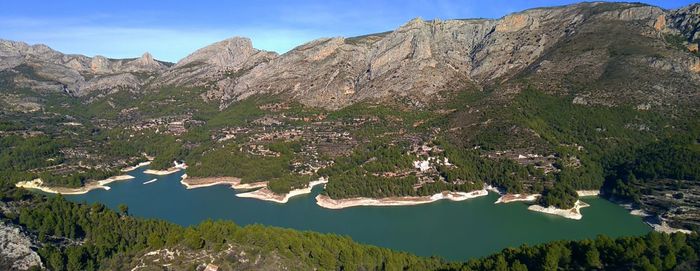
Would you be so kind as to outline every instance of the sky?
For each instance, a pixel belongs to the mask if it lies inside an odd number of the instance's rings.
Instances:
[[[510,13],[530,8],[571,4],[579,1],[555,0],[508,1],[502,0],[358,0],[354,1],[332,0],[299,0],[217,1],[204,0],[190,1],[137,1],[133,0],[71,1],[49,1],[23,0],[19,1],[4,1],[0,10],[0,39],[22,41],[32,44],[42,43],[62,52],[91,56],[100,55],[113,58],[132,58],[149,51],[156,59],[175,62],[201,47],[234,36],[243,36],[251,38],[256,48],[283,53],[299,45],[318,38],[342,36],[349,37],[392,30],[417,17],[427,19],[499,18]],[[643,2],[671,10],[697,2],[690,0],[652,0]]]

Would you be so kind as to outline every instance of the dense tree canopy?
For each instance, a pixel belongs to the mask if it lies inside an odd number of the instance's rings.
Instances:
[[[561,183],[556,183],[553,187],[547,188],[543,191],[541,196],[538,200],[538,204],[545,206],[553,206],[562,209],[568,209],[573,208],[575,204],[578,199],[578,195],[576,191],[570,185]]]
[[[100,204],[86,205],[69,202],[60,196],[46,197],[33,195],[18,189],[6,187],[2,189],[2,202],[12,202],[31,201],[31,208],[22,208],[18,217],[2,217],[2,219],[21,225],[38,235],[40,240],[45,244],[39,251],[42,260],[50,270],[96,270],[100,268],[130,268],[123,259],[157,249],[178,247],[183,249],[216,251],[224,248],[227,243],[256,248],[257,253],[276,252],[291,263],[321,270],[587,270],[591,269],[610,270],[697,270],[700,239],[698,235],[652,233],[641,237],[626,237],[615,239],[602,236],[592,240],[570,241],[558,241],[535,246],[523,246],[505,249],[501,252],[482,259],[475,259],[464,262],[446,262],[437,258],[423,258],[378,247],[356,244],[350,238],[329,234],[323,234],[256,225],[241,227],[227,221],[205,221],[194,227],[183,227],[162,221],[130,217],[124,209],[120,215]],[[80,242],[60,242],[62,237]]]

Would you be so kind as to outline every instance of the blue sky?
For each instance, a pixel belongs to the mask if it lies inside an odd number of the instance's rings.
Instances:
[[[315,1],[268,0],[250,1],[135,1],[131,0],[113,1],[46,1],[24,0],[20,1],[4,1],[0,14],[0,38],[27,42],[31,44],[44,43],[62,52],[84,54],[89,56],[100,55],[116,58],[136,57],[147,51],[153,54],[155,58],[175,62],[197,49],[217,41],[234,36],[249,36],[257,48],[283,53],[305,42],[322,37],[353,36],[391,30],[418,16],[425,19],[482,18],[498,18],[510,13],[533,7],[552,6],[573,3],[579,1],[553,0],[513,1],[495,0],[486,1],[456,0],[370,0],[348,1],[337,0]],[[669,9],[681,7],[696,2],[689,0],[655,0],[643,2]]]

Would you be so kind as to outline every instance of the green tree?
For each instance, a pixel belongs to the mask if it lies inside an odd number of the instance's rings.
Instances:
[[[586,266],[587,268],[594,269],[599,269],[603,267],[600,258],[600,254],[598,250],[594,247],[593,246],[589,246],[585,254]]]
[[[183,236],[185,245],[190,248],[193,249],[200,249],[204,246],[205,242],[202,238],[200,233],[193,228],[192,229],[191,227],[186,229]]]
[[[163,238],[156,233],[151,233],[148,237],[147,242],[148,246],[152,248],[158,249],[162,248],[165,243]]]
[[[128,216],[129,214],[129,209],[127,205],[125,204],[120,204],[118,205],[119,213],[123,216]]]
[[[67,250],[67,269],[70,270],[74,270],[78,271],[85,270],[85,266],[84,251],[83,247],[69,247]]]

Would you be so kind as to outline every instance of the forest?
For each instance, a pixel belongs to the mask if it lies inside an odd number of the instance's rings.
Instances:
[[[333,166],[319,170],[318,175],[331,177],[325,193],[334,198],[362,197],[421,196],[445,190],[461,191],[478,189],[485,184],[496,186],[508,193],[546,193],[547,197],[539,203],[571,206],[571,193],[559,193],[570,190],[602,189],[604,196],[634,202],[639,200],[646,182],[662,179],[697,180],[700,151],[697,147],[699,132],[698,124],[683,116],[672,123],[654,114],[627,107],[584,106],[571,103],[570,97],[551,95],[530,87],[515,95],[504,107],[482,106],[493,102],[494,92],[459,91],[450,100],[423,110],[407,110],[395,104],[358,103],[336,111],[330,111],[293,104],[281,113],[296,116],[327,115],[327,120],[353,125],[355,119],[370,120],[358,126],[340,126],[340,131],[347,129],[360,144],[348,155],[319,158],[332,160]],[[253,97],[219,112],[202,101],[180,101],[183,97],[201,92],[194,89],[164,89],[154,95],[137,99],[116,94],[113,102],[126,106],[140,105],[148,109],[143,114],[153,117],[176,113],[157,110],[152,104],[162,100],[174,100],[192,111],[192,117],[203,122],[202,126],[190,126],[185,134],[177,135],[160,133],[150,130],[135,132],[128,129],[101,129],[90,124],[92,117],[118,118],[97,110],[105,104],[91,104],[88,110],[75,116],[84,125],[74,127],[60,125],[72,119],[60,114],[47,117],[1,121],[0,128],[8,132],[26,131],[35,132],[32,127],[44,127],[37,136],[8,135],[0,138],[0,173],[8,177],[2,180],[14,183],[40,177],[48,186],[80,187],[89,181],[103,179],[115,174],[118,168],[144,161],[144,153],[155,157],[150,166],[153,170],[171,167],[173,160],[185,160],[188,164],[187,175],[200,177],[223,176],[239,177],[244,182],[270,181],[270,189],[279,193],[304,186],[308,178],[294,174],[291,169],[291,162],[302,160],[299,150],[311,144],[303,139],[290,142],[274,141],[260,144],[280,155],[274,156],[251,155],[242,148],[245,137],[222,143],[213,140],[216,130],[225,127],[253,127],[251,119],[278,114],[260,109],[262,102],[280,101],[273,98]],[[455,167],[437,165],[439,180],[418,185],[419,178],[405,173],[411,170],[414,157],[407,154],[410,144],[408,138],[418,138],[445,150],[437,156],[448,158]],[[520,164],[512,159],[487,157],[490,153],[511,149],[553,156],[555,170],[546,174],[533,166]],[[478,122],[490,124],[465,134],[432,133],[440,129],[449,129],[472,117]],[[87,159],[71,157],[65,153],[84,149],[100,150]],[[475,116],[461,115],[464,103],[483,110]],[[45,97],[51,103],[78,106],[70,98]],[[511,134],[512,129],[528,129],[538,136],[528,138],[526,133]],[[434,113],[441,107],[451,108],[455,112],[445,115]],[[383,136],[397,130],[404,131],[403,135],[395,138]],[[650,129],[630,129],[630,124],[641,125]],[[297,121],[287,124],[306,126],[307,122]],[[688,133],[673,133],[670,127],[683,130]],[[58,106],[53,109],[63,113],[66,109]],[[63,170],[63,165],[74,165]],[[86,167],[75,167],[81,163]]]
[[[173,248],[214,251],[221,250],[229,244],[250,248],[260,254],[277,253],[290,264],[298,264],[320,270],[595,270],[697,270],[700,239],[698,235],[650,233],[644,236],[613,239],[603,236],[588,240],[570,241],[558,241],[532,246],[524,245],[514,248],[507,248],[500,252],[484,258],[469,260],[465,262],[449,262],[436,257],[425,258],[373,246],[357,244],[347,237],[256,225],[241,227],[229,221],[205,221],[196,226],[184,227],[160,220],[136,218],[129,215],[127,207],[122,205],[118,213],[100,204],[89,205],[70,202],[59,196],[44,196],[4,185],[0,197],[4,204],[22,206],[18,213],[3,211],[0,217],[3,221],[24,227],[35,234],[43,246],[38,250],[42,260],[50,270],[73,270],[128,269],[132,258],[149,251],[164,248]]]
[[[697,146],[697,139],[690,138],[672,137],[657,143],[647,144],[635,149],[619,153],[605,160],[606,168],[606,182],[602,190],[609,196],[621,200],[625,200],[633,202],[639,202],[642,188],[646,187],[645,182],[652,182],[658,179],[665,179],[686,180],[695,182],[700,181],[700,168],[697,163],[700,159],[700,150]]]
[[[538,199],[538,204],[542,206],[553,206],[562,209],[568,209],[573,208],[575,204],[578,199],[578,195],[576,191],[570,185],[563,183],[557,183],[550,187],[545,188],[541,195]]]

